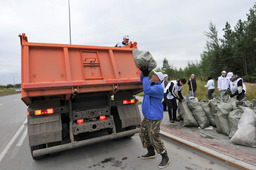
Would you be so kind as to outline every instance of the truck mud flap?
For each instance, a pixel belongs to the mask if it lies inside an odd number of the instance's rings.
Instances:
[[[47,148],[36,150],[33,151],[33,156],[35,157],[50,154],[58,152],[75,148],[92,144],[105,141],[114,139],[123,137],[132,135],[139,132],[139,128],[137,128],[135,129],[118,133],[114,133],[110,135],[103,136],[95,138],[89,139],[82,141],[75,142],[61,145],[55,146],[48,148]]]
[[[139,112],[138,105],[136,104],[132,104],[128,105],[118,105],[117,107],[119,116],[121,120],[122,124],[122,128],[125,128],[131,126],[135,126],[140,125],[141,121],[140,110]]]
[[[60,141],[62,141],[62,125],[61,118],[60,114],[56,114],[54,115],[37,117],[33,117],[29,116],[28,119],[28,128],[29,144],[30,146],[34,146],[42,144]]]

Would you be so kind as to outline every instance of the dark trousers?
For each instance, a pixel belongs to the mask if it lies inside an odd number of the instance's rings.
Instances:
[[[212,98],[212,93],[213,93],[215,89],[209,89],[208,92],[208,97],[210,101]]]
[[[167,95],[165,93],[164,98],[163,103],[162,101],[164,111],[168,110],[166,109],[167,105],[167,98],[166,97]]]
[[[177,104],[175,97],[174,99],[167,99],[167,103],[169,116],[170,122],[172,120],[176,120],[176,116]]]
[[[241,94],[237,95],[237,100],[239,100],[239,101],[243,99],[245,96],[245,94],[243,93],[239,93]]]

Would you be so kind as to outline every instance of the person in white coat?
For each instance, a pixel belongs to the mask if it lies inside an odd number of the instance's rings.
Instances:
[[[182,78],[178,80],[174,80],[170,82],[169,83],[164,90],[164,93],[167,93],[167,101],[168,111],[169,115],[170,123],[174,123],[174,121],[178,121],[180,120],[176,119],[177,104],[176,98],[177,100],[178,98],[179,102],[182,102],[183,98],[181,91],[184,84],[186,84],[186,79],[184,78]],[[175,94],[178,93],[178,96]]]
[[[226,78],[226,71],[222,71],[221,73],[223,74],[219,77],[218,78],[218,88],[220,92],[220,97],[223,98],[223,95],[225,92],[229,87],[229,80],[230,79]]]
[[[239,101],[243,99],[245,97],[246,91],[246,87],[242,78],[239,77],[234,75],[233,72],[229,72],[226,77],[230,79],[230,84],[229,88],[231,92],[230,97],[236,97]]]
[[[208,78],[207,86],[206,84],[205,87],[208,88],[208,97],[210,101],[212,98],[212,93],[214,92],[215,88],[214,81],[210,75]]]
[[[115,46],[116,47],[123,47],[129,44],[129,38],[130,40],[129,35],[124,35],[123,37],[123,41],[122,42],[118,42]]]

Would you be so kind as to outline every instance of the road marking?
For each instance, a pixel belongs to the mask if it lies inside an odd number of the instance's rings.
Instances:
[[[27,121],[27,119],[26,119],[23,124],[22,124],[18,130],[8,143],[3,150],[0,155],[0,163],[8,151],[15,141],[24,128]]]
[[[26,127],[21,137],[16,146],[21,146],[25,139],[27,135],[27,129]]]

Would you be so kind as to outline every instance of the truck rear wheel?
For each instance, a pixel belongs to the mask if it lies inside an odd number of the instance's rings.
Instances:
[[[124,129],[128,130],[136,129],[136,126],[131,126]],[[133,135],[131,135],[123,137],[127,139],[132,137],[136,134],[131,134]]]
[[[31,151],[31,155],[34,160],[39,160],[45,157],[45,155],[39,156],[35,156],[33,155],[33,151],[45,148],[45,145],[43,144],[41,145],[39,145],[30,147]]]

